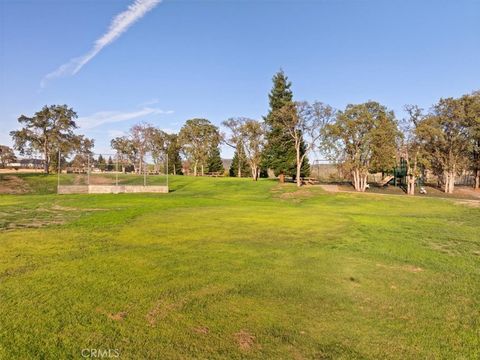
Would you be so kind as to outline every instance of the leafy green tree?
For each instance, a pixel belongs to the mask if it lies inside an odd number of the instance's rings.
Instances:
[[[134,168],[134,173],[141,174],[146,170],[146,157],[149,152],[157,163],[162,160],[157,158],[162,154],[164,144],[163,133],[161,130],[155,128],[151,125],[146,123],[139,123],[131,127],[128,134],[125,136],[115,138],[111,140],[111,147],[117,151],[117,160],[121,163],[124,171],[128,161]]]
[[[223,163],[221,158],[220,151],[219,147],[217,146],[210,150],[209,156],[207,162],[207,166],[208,172],[219,172],[223,173],[224,171]]]
[[[239,146],[235,151],[229,171],[229,177],[247,177],[251,175],[251,170],[248,164],[245,153],[243,149],[243,146]]]
[[[209,120],[196,118],[185,121],[186,122],[180,131],[178,139],[183,151],[193,166],[194,176],[197,176],[198,169],[199,165],[201,169],[201,174],[203,177],[205,168],[211,149],[218,146],[220,142],[220,134],[217,127],[212,124]]]
[[[111,171],[115,170],[114,167],[115,167],[113,161],[113,160],[111,156],[109,156],[107,163],[106,169],[108,170],[106,171]]]
[[[465,95],[462,98],[464,103],[468,126],[471,145],[470,158],[470,167],[474,174],[475,180],[474,188],[478,190],[480,187],[480,91],[477,91],[471,94]]]
[[[296,175],[296,153],[294,141],[285,129],[284,124],[280,123],[275,113],[279,111],[286,106],[293,106],[293,95],[291,89],[291,84],[283,71],[280,71],[273,76],[273,87],[269,95],[269,101],[270,109],[268,114],[264,119],[267,127],[266,144],[263,154],[263,166],[274,170],[275,175]],[[301,168],[301,176],[308,176],[310,171],[308,159],[304,157]],[[305,151],[305,145],[302,139],[300,143],[301,156]]]
[[[155,171],[160,171],[161,164],[165,167],[167,159],[167,149],[169,140],[168,139],[168,134],[162,130],[149,125],[146,136],[147,136],[147,146],[146,151],[150,153],[152,157],[154,163],[154,167]],[[164,170],[167,171],[167,169]]]
[[[167,147],[168,165],[168,173],[176,175],[182,175],[182,162],[180,154],[181,146],[178,140],[178,134],[167,134],[168,143]]]
[[[91,166],[94,162],[92,157],[93,155],[93,151],[94,141],[81,135],[77,136],[73,139],[74,143],[72,144],[68,144],[68,146],[73,146],[75,152],[75,156],[71,162],[71,166],[86,170],[89,162],[90,162]],[[54,152],[51,156],[51,169],[58,169],[58,152]],[[69,152],[62,146],[66,146],[62,143],[60,154],[66,154]],[[61,164],[67,164],[66,157],[62,156],[60,160]]]
[[[97,164],[98,170],[99,168],[102,172],[106,170],[107,165],[105,160],[103,156],[100,154],[97,160],[96,166]]]
[[[10,163],[16,161],[16,157],[13,150],[9,147],[4,145],[0,145],[0,165],[3,169],[4,168]]]
[[[122,172],[125,172],[127,167],[132,164],[136,164],[138,161],[138,151],[135,146],[132,140],[127,136],[121,136],[123,137],[118,137],[111,140],[111,147],[117,152],[116,156],[116,160],[122,167]]]
[[[82,139],[75,135],[74,131],[77,127],[75,120],[77,116],[76,112],[71,108],[66,105],[52,105],[50,106],[45,106],[32,117],[28,117],[24,115],[20,116],[18,121],[24,127],[19,130],[10,132],[15,144],[14,146],[22,155],[28,152],[37,151],[43,154],[44,162],[44,172],[49,174],[51,158],[57,156],[59,149],[64,157],[77,147],[82,145]],[[93,144],[93,140],[89,141]]]
[[[326,125],[326,135],[324,147],[330,157],[341,164],[352,176],[353,184],[356,191],[364,192],[367,187],[367,177],[370,169],[394,167],[395,163],[397,138],[399,134],[395,117],[393,112],[377,102],[370,101],[365,103],[356,105],[347,105],[346,110],[338,112],[334,123]],[[384,143],[393,142],[392,146]]]
[[[434,105],[431,111],[418,125],[417,132],[420,138],[424,143],[430,166],[435,174],[443,183],[444,193],[453,193],[455,180],[456,175],[460,173],[468,167],[472,148],[471,133],[469,130],[469,119],[466,110],[464,99],[445,98],[447,99],[440,99],[438,103]]]

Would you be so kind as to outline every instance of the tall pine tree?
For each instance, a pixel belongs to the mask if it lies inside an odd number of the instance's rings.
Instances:
[[[212,173],[217,172],[223,173],[224,171],[223,163],[220,154],[220,150],[217,145],[216,147],[212,148],[210,152],[209,157],[207,161],[207,171]]]
[[[229,171],[229,176],[232,177],[239,177],[239,164],[241,169],[240,172],[241,177],[247,177],[251,176],[251,172],[244,150],[242,146],[239,146],[235,151]]]
[[[269,168],[273,170],[276,176],[281,174],[295,176],[296,170],[296,153],[293,140],[286,132],[283,125],[276,120],[275,112],[279,110],[286,105],[293,104],[293,95],[290,88],[291,84],[284,72],[281,70],[273,76],[273,86],[269,96],[269,101],[270,109],[268,115],[263,119],[268,127],[267,138],[267,144],[264,151],[263,158],[263,167]],[[306,156],[302,165],[302,176],[308,176],[310,172],[309,162]],[[302,140],[302,154],[305,150],[305,145]]]

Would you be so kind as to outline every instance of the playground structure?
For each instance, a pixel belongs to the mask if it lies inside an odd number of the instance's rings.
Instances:
[[[343,171],[341,164],[337,164],[325,159],[318,159],[313,161],[311,168],[311,177],[317,181],[314,182],[324,184],[333,183],[337,184],[346,183],[351,181],[349,173]],[[368,175],[368,183],[381,187],[393,186],[406,189],[407,185],[407,164],[405,159],[401,158],[397,166],[390,170],[383,173],[373,173]],[[420,175],[416,177],[415,186],[419,189],[428,184],[434,187],[441,183],[442,178],[435,175],[430,171],[420,168]],[[466,186],[472,186],[475,182],[475,177],[473,173],[466,171],[455,178],[455,185]]]
[[[399,164],[394,168],[392,172],[385,175],[382,180],[376,183],[380,186],[387,186],[390,184],[397,187],[407,188],[407,178],[408,172],[406,160],[401,157]],[[423,168],[420,168],[420,175],[416,177],[416,180],[415,184],[417,188],[423,187],[427,184],[437,184],[441,183],[442,177],[437,176]],[[473,174],[465,170],[463,173],[456,176],[455,181],[456,185],[470,186],[474,184],[475,178]]]
[[[60,153],[57,158],[59,158],[57,176],[57,194],[94,194],[111,193],[115,194],[122,193],[169,193],[168,174],[168,160],[165,156],[161,161],[151,162],[151,159],[140,159],[138,163],[134,164],[132,162],[117,154],[77,154],[70,158],[62,158]]]

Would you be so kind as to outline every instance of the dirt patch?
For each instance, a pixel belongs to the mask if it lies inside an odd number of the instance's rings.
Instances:
[[[27,183],[22,179],[17,176],[11,175],[5,175],[0,177],[0,194],[22,194],[29,193],[30,189]]]
[[[314,196],[314,195],[307,187],[303,187],[295,191],[279,193],[274,193],[276,198],[278,198],[282,200],[286,200],[296,202],[301,202],[302,199],[306,199]]]
[[[243,351],[247,351],[251,349],[254,345],[255,341],[255,336],[244,330],[241,330],[241,331],[235,334],[234,335],[235,341],[237,342],[239,349]]]
[[[225,294],[230,289],[226,287],[213,285],[208,285],[199,289],[180,299],[175,302],[171,302],[167,300],[163,299],[158,300],[145,316],[148,324],[153,327],[160,320],[164,319],[172,313],[179,310],[186,304],[197,299],[210,296],[217,296]],[[199,327],[192,329],[196,332],[201,333],[208,333],[209,329],[206,327]]]
[[[420,267],[414,266],[407,265],[409,266],[405,266],[404,265],[403,270],[410,272],[417,273],[417,272],[421,272],[425,271]]]
[[[78,208],[61,206],[54,203],[40,203],[37,207],[31,208],[22,208],[17,206],[13,207],[6,207],[5,211],[0,212],[0,230],[9,230],[21,228],[39,228],[52,225],[60,225],[76,219],[83,215],[85,213],[96,211],[108,210],[109,209],[86,208]]]
[[[208,285],[198,290],[192,292],[191,295],[194,298],[201,298],[205,297],[210,296],[222,295],[226,293],[231,289],[225,286],[217,285],[211,284],[213,285]]]
[[[98,307],[94,310],[98,313],[103,315],[112,320],[117,321],[121,321],[125,319],[127,317],[128,313],[127,311],[123,311],[116,313],[112,313],[107,311],[101,307]]]
[[[67,207],[55,204],[51,207],[52,210],[59,211],[105,211],[108,209],[96,208],[83,208]]]
[[[195,333],[205,335],[209,333],[209,328],[205,326],[198,326],[200,327],[195,327],[193,330]]]
[[[114,314],[111,313],[107,314],[108,318],[109,318],[115,321],[119,321],[124,320],[127,316],[127,312],[125,311],[124,311]]]
[[[6,269],[3,273],[0,273],[0,279],[5,278],[16,276],[19,276],[36,269],[38,267],[30,265],[25,265],[27,266],[21,266],[14,268],[10,268]]]
[[[338,185],[323,185],[323,184],[319,186],[324,190],[331,193],[336,193],[340,191]]]
[[[480,191],[473,189],[475,188],[465,187],[458,187],[455,189],[457,193],[471,197],[475,198],[480,199]]]
[[[183,300],[176,303],[170,303],[163,300],[158,300],[149,312],[147,313],[146,318],[147,322],[150,326],[154,327],[158,321],[163,319],[167,317],[170,313],[181,308],[184,304]]]
[[[425,270],[422,268],[417,266],[411,265],[405,265],[401,266],[389,265],[377,263],[376,266],[393,270],[405,271],[415,273],[422,272]]]
[[[455,204],[469,206],[467,207],[480,208],[480,200],[462,200],[458,201],[455,201]]]
[[[91,173],[90,178],[90,185],[114,185],[115,183],[115,179],[110,177],[106,177],[101,175],[92,175]]]

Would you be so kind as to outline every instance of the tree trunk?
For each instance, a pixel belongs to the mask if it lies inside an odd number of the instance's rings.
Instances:
[[[359,192],[363,192],[366,190],[367,180],[367,175],[362,175],[358,169],[356,169],[352,171],[353,179],[353,183],[355,190]]]
[[[357,171],[355,170],[352,171],[353,181],[353,185],[355,190],[358,191],[358,186],[357,175]]]
[[[415,193],[415,185],[416,177],[412,175],[409,175],[407,179],[407,195],[414,195]]]
[[[301,163],[299,158],[297,154],[297,162],[296,177],[296,181],[297,187],[301,187],[302,186],[301,173]]]
[[[237,177],[241,178],[242,176],[242,172],[241,165],[242,167],[241,161],[239,156],[238,158],[238,164]],[[238,153],[237,154],[238,156]]]
[[[194,164],[194,175],[196,178],[197,174],[197,169],[198,161],[195,161]]]
[[[449,172],[445,172],[445,177],[444,192],[448,194],[449,194],[453,193],[454,189],[455,177],[455,171],[447,171]]]
[[[454,191],[455,179],[455,172],[452,172],[450,175],[449,194],[450,193],[451,195]]]
[[[300,153],[300,143],[298,140],[298,144],[296,144],[296,167],[296,179],[297,187],[301,187],[302,186],[301,173],[302,160]]]
[[[444,174],[444,192],[447,193],[448,193],[449,187],[449,173],[445,171]]]
[[[47,142],[45,139],[44,146],[44,170],[45,174],[49,174],[49,162],[48,147]]]
[[[204,166],[202,163],[201,168],[201,176],[204,176]]]
[[[361,192],[365,192],[366,190],[368,174],[366,175],[360,175],[360,190]]]
[[[280,175],[279,173],[279,177],[278,175],[280,183],[285,183],[285,174],[281,173]]]
[[[480,188],[480,169],[478,169],[476,170],[475,183],[475,190],[479,190]]]

